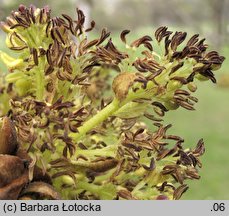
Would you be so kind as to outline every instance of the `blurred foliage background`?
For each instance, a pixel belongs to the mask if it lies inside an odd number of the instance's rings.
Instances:
[[[176,111],[167,113],[165,117],[165,123],[172,123],[173,127],[170,131],[171,134],[176,134],[184,138],[186,142],[186,146],[193,147],[200,138],[204,139],[206,146],[206,152],[203,158],[203,167],[201,171],[201,180],[190,183],[190,188],[183,197],[183,199],[229,199],[229,108],[229,12],[229,0],[142,0],[57,0],[53,1],[33,0],[24,0],[19,3],[29,6],[31,4],[41,7],[48,4],[52,10],[52,15],[58,15],[66,13],[74,17],[76,7],[81,8],[84,12],[88,21],[92,19],[96,21],[96,29],[97,33],[105,26],[111,31],[115,41],[117,43],[120,32],[125,29],[131,30],[132,34],[128,35],[129,40],[148,34],[152,36],[156,28],[163,25],[168,26],[171,30],[186,31],[191,35],[197,33],[206,38],[210,48],[218,51],[227,58],[221,70],[217,75],[218,82],[216,85],[211,83],[201,83],[196,94],[200,101],[196,106],[196,111],[192,112],[182,109]],[[19,1],[13,0],[0,0],[0,19],[5,21],[5,17],[9,15],[11,11],[18,7]],[[0,31],[0,49],[6,49],[4,45],[4,34]],[[0,73],[6,69],[0,64]]]

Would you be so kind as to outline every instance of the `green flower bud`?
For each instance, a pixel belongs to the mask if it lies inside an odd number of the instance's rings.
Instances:
[[[11,83],[13,83],[20,79],[22,79],[24,75],[24,73],[20,71],[16,71],[18,72],[14,72],[9,74],[5,77],[6,82]]]
[[[11,29],[10,29],[9,25],[8,25],[4,22],[0,22],[0,27],[5,33],[9,33],[14,31]]]
[[[8,36],[7,35],[5,42],[7,47],[12,47],[11,41],[10,40]]]
[[[22,47],[22,48],[26,46],[26,43],[20,34],[20,37],[19,35],[15,36],[15,32],[14,34],[10,33],[6,38],[6,42],[5,40],[7,47],[12,48],[13,46],[15,51],[17,51],[17,49],[14,48],[17,47],[18,49],[18,47]],[[21,49],[19,48],[18,51],[21,51]],[[20,38],[20,39],[18,38],[19,36]]]
[[[193,83],[188,83],[187,85],[188,89],[192,92],[194,92],[198,89],[197,88],[196,84],[192,82]]]
[[[175,101],[171,100],[167,101],[164,103],[164,105],[168,110],[176,110],[179,106]]]
[[[182,87],[182,83],[179,81],[175,80],[171,80],[171,82],[170,80],[167,86],[167,90],[170,91],[174,91]]]
[[[211,66],[211,70],[215,71],[220,69],[221,68],[221,64],[212,64]]]
[[[200,74],[197,74],[195,77],[200,81],[204,81],[209,80],[209,78]]]
[[[20,95],[18,96],[22,96],[26,95],[27,92],[28,94],[28,90],[29,90],[31,86],[31,82],[29,80],[25,79],[21,79],[17,80],[15,84],[17,93]]]
[[[0,58],[5,64],[9,69],[10,70],[12,71],[16,69],[23,69],[25,67],[25,63],[24,63],[23,59],[16,59],[3,52],[0,52]]]

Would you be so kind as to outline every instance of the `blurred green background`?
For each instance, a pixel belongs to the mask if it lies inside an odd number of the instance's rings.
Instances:
[[[195,106],[196,110],[192,112],[182,109],[167,113],[164,119],[165,123],[172,123],[173,127],[170,131],[171,134],[177,134],[185,139],[185,146],[194,147],[200,138],[204,139],[206,146],[206,152],[203,158],[203,167],[200,172],[201,178],[199,181],[189,181],[190,188],[183,197],[183,199],[229,199],[229,12],[229,0],[122,0],[58,0],[52,1],[34,0],[32,1],[0,0],[0,19],[5,21],[5,17],[9,15],[10,11],[17,8],[19,3],[27,5],[33,4],[39,7],[46,5],[50,5],[53,14],[58,15],[65,13],[75,16],[75,8],[78,7],[82,9],[89,20],[93,19],[96,23],[96,31],[99,32],[101,28],[106,27],[111,31],[115,41],[118,41],[119,34],[123,29],[127,29],[131,30],[132,34],[127,36],[130,40],[147,34],[153,35],[155,29],[163,24],[173,30],[186,31],[191,35],[198,32],[201,36],[206,38],[210,48],[218,51],[227,58],[226,59],[221,70],[217,72],[218,84],[206,83],[201,83],[198,88],[196,95],[199,99],[199,103]],[[0,49],[5,49],[3,32],[0,32]],[[0,63],[0,71],[6,70]]]

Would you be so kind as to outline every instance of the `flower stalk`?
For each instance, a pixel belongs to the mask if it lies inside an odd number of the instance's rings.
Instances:
[[[71,134],[71,136],[76,142],[80,140],[86,133],[90,131],[98,125],[105,121],[108,117],[112,116],[120,107],[120,102],[116,99],[115,98],[112,102],[99,112],[93,116],[93,117],[88,120],[84,122],[84,124],[77,129],[78,131],[77,133]]]

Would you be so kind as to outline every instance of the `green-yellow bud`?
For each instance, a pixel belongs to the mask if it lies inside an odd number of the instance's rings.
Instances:
[[[16,59],[3,52],[0,52],[0,58],[5,64],[9,69],[10,70],[12,71],[16,69],[23,69],[25,67],[25,63],[24,63],[23,59]]]
[[[14,31],[13,30],[9,28],[11,27],[4,22],[0,22],[0,27],[5,33],[9,33]]]
[[[9,74],[5,77],[6,82],[11,83],[13,83],[20,79],[22,79],[24,75],[24,73],[20,71],[16,71],[18,72],[14,72]]]
[[[188,89],[192,92],[195,92],[197,89],[197,87],[195,83],[192,82],[187,84]]]
[[[29,80],[24,79],[21,79],[17,80],[15,84],[17,93],[20,95],[18,96],[24,96],[27,92],[28,94],[28,91],[31,86],[31,84]]]
[[[179,81],[175,80],[171,80],[171,82],[170,80],[167,86],[167,90],[170,91],[174,91],[182,87],[182,83]]]
[[[200,74],[197,74],[195,77],[200,81],[205,81],[209,79],[209,78],[204,76]]]
[[[172,110],[176,110],[179,106],[175,101],[169,100],[170,101],[166,101],[164,104],[164,106],[167,108],[165,109]]]

